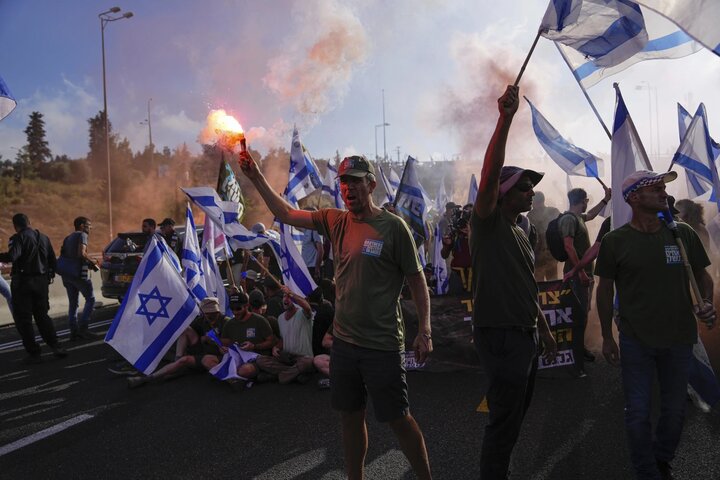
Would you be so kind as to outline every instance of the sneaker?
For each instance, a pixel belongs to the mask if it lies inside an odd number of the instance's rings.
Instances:
[[[40,354],[28,354],[27,356],[23,358],[22,362],[25,364],[29,365],[38,364],[42,363],[42,360]]]
[[[136,376],[132,376],[127,378],[127,385],[129,389],[133,389],[144,385],[148,383],[149,381],[149,377]]]
[[[57,346],[52,346],[50,347],[52,351],[54,356],[57,358],[64,358],[68,356],[68,352],[63,348],[59,346],[55,345]]]
[[[695,390],[688,388],[688,396],[692,402],[698,409],[704,413],[709,413],[713,409],[710,405],[700,398]]]
[[[122,376],[137,376],[141,373],[127,362],[121,362],[108,368],[111,373]]]
[[[594,354],[593,353],[586,349],[584,349],[584,360],[587,362],[591,362],[589,363],[595,362],[596,358]]]
[[[672,474],[672,467],[668,462],[657,460],[657,467],[660,474],[662,480],[673,480],[674,478]]]
[[[246,387],[247,382],[245,380],[237,379],[229,379],[231,380],[227,380],[227,382],[230,386],[234,393],[235,392],[242,392]]]
[[[328,378],[323,378],[318,381],[318,388],[322,390],[331,388],[330,387],[330,379]]]

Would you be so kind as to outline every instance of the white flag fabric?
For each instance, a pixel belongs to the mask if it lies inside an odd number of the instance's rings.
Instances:
[[[268,242],[270,237],[266,234],[255,234],[238,222],[238,205],[234,202],[228,202],[221,200],[216,191],[210,187],[194,187],[190,188],[181,188],[191,201],[201,209],[212,221],[216,227],[222,229],[232,249],[252,249]]]
[[[443,232],[440,231],[440,227],[439,224],[435,226],[434,253],[433,263],[434,273],[436,280],[436,295],[444,295],[448,293],[449,287],[449,278],[446,261],[441,254],[443,243],[442,245]]]
[[[470,181],[467,200],[466,204],[474,204],[477,196],[478,190],[478,183],[474,172],[471,176]]]
[[[164,355],[182,333],[199,313],[199,308],[196,300],[181,277],[158,246],[158,240],[152,235],[149,246],[144,255],[127,293],[115,317],[105,338],[105,342],[111,346],[138,370],[146,374],[153,372]]]
[[[416,169],[416,165],[417,161],[412,157],[408,156],[401,183],[398,188],[395,200],[395,206],[397,215],[404,219],[413,234],[416,244],[420,246],[428,236],[428,232],[425,231],[426,207],[427,197],[419,181]]]
[[[714,53],[720,56],[720,29],[717,24],[720,20],[720,3],[716,0],[634,0],[639,4],[649,8],[664,16],[676,24],[684,31]]]
[[[237,373],[238,368],[245,363],[253,361],[259,356],[257,353],[245,351],[239,348],[238,344],[234,344],[229,346],[227,351],[224,355],[219,364],[212,368],[209,373],[220,380],[228,380],[232,379],[247,380],[249,379],[239,376]]]
[[[531,109],[532,121],[533,129],[540,144],[553,161],[564,171],[569,175],[574,175],[599,178],[601,174],[602,160],[581,148],[578,147],[566,140],[545,118],[526,97],[524,97]]]
[[[193,216],[192,211],[188,203],[186,210],[185,236],[183,240],[183,248],[181,256],[181,261],[183,269],[183,276],[188,287],[200,301],[208,296],[205,286],[204,272],[202,268],[202,257]]]
[[[640,170],[647,170],[652,171],[652,167],[623,99],[619,86],[615,85],[616,91],[616,106],[613,130],[611,152],[611,168],[612,178],[611,189],[616,193],[612,198],[612,224],[613,230],[629,222],[632,216],[632,211],[623,198],[622,189],[623,180],[630,174]]]
[[[377,165],[377,171],[379,172],[380,180],[386,192],[386,196],[387,202],[394,203],[397,186],[399,185],[399,180],[397,183],[398,185],[393,186],[393,184],[383,168],[378,162]],[[389,172],[393,172],[391,168],[389,168]]]
[[[297,127],[293,131],[290,155],[289,177],[285,195],[292,203],[296,203],[323,186],[318,169],[309,153],[301,141]]]
[[[708,187],[714,188],[715,192],[720,192],[720,180],[715,163],[715,157],[713,149],[713,142],[710,136],[704,104],[701,103],[688,128],[679,147],[672,160],[672,164],[680,165],[693,174],[696,179],[706,183]],[[716,194],[714,199],[720,207],[720,196]]]
[[[436,211],[439,215],[443,215],[445,212],[445,206],[448,201],[448,196],[446,192],[445,184],[445,180],[443,176],[440,182],[434,203]]]
[[[277,222],[280,229],[280,237],[271,239],[270,244],[282,271],[283,283],[296,293],[307,297],[311,293],[318,287],[310,274],[304,261],[293,240],[292,226]]]
[[[340,193],[339,183],[337,177],[338,172],[336,168],[328,161],[326,173],[323,179],[322,194],[327,195],[332,199],[335,208],[341,209],[345,209],[345,205]]]
[[[639,62],[647,60],[680,58],[701,50],[702,46],[671,22],[653,11],[643,8],[642,10],[648,35],[648,41],[643,49],[624,61],[612,67],[603,66],[571,48],[555,42],[558,48],[580,85],[586,89],[591,87],[607,77],[618,73]]]
[[[7,86],[1,76],[0,78],[0,121],[10,114],[16,107],[17,103],[14,97]]]
[[[229,300],[215,255],[215,243],[216,239],[215,230],[215,226],[213,222],[206,222],[203,234],[203,245],[201,251],[201,268],[204,273],[203,278],[205,282],[204,288],[208,296],[217,297],[221,307],[227,316],[232,317],[233,313],[229,306]]]
[[[585,57],[593,60],[597,66],[610,67],[619,64],[641,51],[647,45],[648,37],[642,12],[636,3],[626,0],[551,0],[540,27],[541,34],[545,37],[571,47]]]

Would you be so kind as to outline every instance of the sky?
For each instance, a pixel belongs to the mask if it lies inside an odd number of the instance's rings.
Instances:
[[[43,112],[51,152],[79,159],[88,153],[87,120],[103,108],[100,13],[116,5],[135,16],[107,24],[105,31],[108,109],[115,133],[128,138],[134,151],[142,150],[148,142],[147,116],[150,101],[153,141],[158,149],[186,144],[194,152],[201,152],[197,139],[211,109],[222,108],[236,116],[248,133],[249,144],[263,151],[275,146],[289,148],[293,124],[298,127],[304,144],[316,159],[355,153],[383,156],[383,101],[384,90],[386,152],[395,159],[411,155],[422,161],[460,158],[479,169],[484,151],[497,118],[496,99],[519,70],[547,6],[547,0],[356,0],[253,1],[121,0],[104,2],[95,0],[0,0],[0,73],[19,103],[15,111],[0,123],[0,155],[11,160],[25,143],[24,131],[31,111]],[[606,123],[612,125],[615,98],[612,83],[617,81],[656,169],[667,168],[667,158],[678,146],[676,101],[693,113],[700,100],[706,104],[712,136],[720,138],[720,58],[703,50],[684,59],[643,62],[590,88],[589,93]],[[558,52],[549,40],[541,39],[520,84],[521,90],[566,138],[609,161],[610,143]],[[515,163],[552,169],[532,133],[528,106],[523,103],[515,120],[508,150]]]

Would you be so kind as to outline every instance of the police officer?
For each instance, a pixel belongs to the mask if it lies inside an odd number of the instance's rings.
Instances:
[[[174,228],[176,222],[171,218],[167,217],[158,225],[160,228],[160,232],[170,248],[178,255],[181,255],[182,246],[179,240],[179,237]]]
[[[53,248],[48,237],[37,230],[31,229],[28,217],[23,213],[14,214],[12,221],[16,233],[10,239],[8,252],[0,254],[0,262],[12,262],[11,279],[12,305],[14,322],[21,336],[24,347],[28,353],[25,363],[40,363],[40,346],[36,343],[32,323],[33,316],[44,341],[58,358],[66,357],[67,353],[59,344],[53,323],[48,314],[49,306],[49,281],[54,275],[56,260]]]

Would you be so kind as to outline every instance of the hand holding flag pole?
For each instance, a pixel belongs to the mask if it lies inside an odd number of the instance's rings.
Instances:
[[[282,283],[273,275],[270,272],[258,259],[251,255],[247,256],[252,259],[263,272],[270,278],[280,287],[282,287]]]
[[[669,209],[661,211],[663,219],[672,233],[681,255],[682,261],[689,279],[690,285],[690,291],[693,303],[698,312],[695,312],[696,318],[701,319],[698,313],[703,311],[705,307],[705,301],[702,296],[690,263],[688,257],[684,244],[678,230],[678,227]],[[715,314],[709,318],[702,319],[706,325],[708,329],[713,328],[715,320]]]

